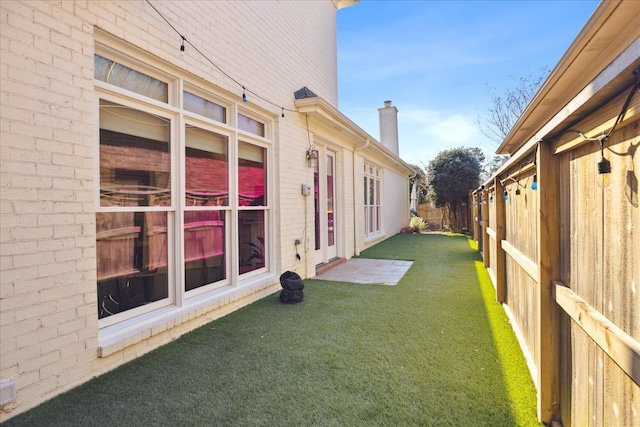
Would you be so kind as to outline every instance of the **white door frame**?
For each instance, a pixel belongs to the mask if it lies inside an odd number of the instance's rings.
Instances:
[[[339,202],[337,179],[337,160],[338,152],[326,147],[318,147],[318,174],[317,185],[314,185],[314,198],[314,215],[315,219],[314,224],[320,229],[316,231],[315,236],[316,241],[315,260],[316,265],[325,263],[338,256],[337,245],[338,247],[338,231],[340,226],[339,221]],[[328,170],[328,161],[331,157],[331,171]],[[329,182],[328,177],[329,172],[330,172],[333,179]],[[330,191],[333,197],[329,200]],[[333,188],[328,187],[330,182]]]

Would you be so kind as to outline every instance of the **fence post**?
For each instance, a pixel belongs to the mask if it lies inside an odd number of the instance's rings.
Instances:
[[[539,273],[537,319],[538,342],[536,358],[538,365],[538,377],[537,410],[539,420],[547,424],[559,419],[560,411],[560,391],[559,346],[560,328],[558,307],[555,302],[553,281],[560,279],[560,266],[559,179],[559,161],[554,155],[552,144],[540,142],[537,149],[536,158],[536,169],[538,188],[537,192],[539,213],[538,220],[538,269]]]
[[[481,204],[481,215],[483,222],[481,229],[483,244],[483,266],[487,269],[490,265],[490,243],[489,236],[487,232],[490,222],[489,223],[488,194],[488,190],[484,189],[483,188],[480,200]]]
[[[506,301],[506,254],[502,247],[502,242],[506,237],[506,202],[503,197],[505,189],[499,177],[496,177],[494,185],[495,193],[496,230],[496,258],[495,262],[496,296],[496,301],[502,303]]]
[[[480,233],[481,231],[480,225],[481,219],[479,199],[480,199],[480,194],[479,190],[475,190],[472,194],[472,211],[473,233],[473,237],[477,244],[479,252],[482,252],[482,241]]]

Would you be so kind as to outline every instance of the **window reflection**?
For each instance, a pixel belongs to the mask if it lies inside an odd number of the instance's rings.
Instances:
[[[326,157],[327,203],[327,228],[328,246],[331,246],[335,245],[335,237],[334,218],[335,208],[334,203],[335,199],[334,190],[334,157],[328,153]]]
[[[265,135],[265,127],[264,123],[262,123],[256,120],[246,116],[242,114],[238,114],[238,128],[256,135],[264,137]]]
[[[266,149],[244,142],[239,142],[238,147],[238,194],[240,206],[266,206],[265,192],[266,174],[266,166],[265,157]]]
[[[223,123],[226,123],[226,108],[220,105],[205,99],[186,91],[183,91],[183,101],[185,110],[198,114]]]
[[[186,163],[186,206],[228,206],[228,193],[229,189],[228,172],[228,137],[191,126],[186,127],[186,147],[185,151]]]
[[[139,72],[116,62],[103,57],[99,55],[94,55],[94,78],[101,81],[144,95],[162,102],[168,102],[168,84],[155,78]]]
[[[265,267],[265,216],[264,211],[240,211],[238,214],[239,254],[239,270],[241,274]]]
[[[97,271],[99,319],[168,297],[167,262],[167,212],[112,212],[96,214],[97,253]]]
[[[170,183],[170,122],[166,119],[124,106],[101,100],[100,105],[100,206],[167,206],[171,204]]]
[[[315,238],[315,249],[318,250],[321,248],[320,218],[320,188],[319,165],[319,154],[317,150],[314,150],[315,155],[315,159],[313,164],[314,170],[314,216]]]
[[[224,211],[186,211],[184,224],[185,268],[185,290],[191,290],[226,278],[226,272],[224,259],[225,251],[225,232]]]

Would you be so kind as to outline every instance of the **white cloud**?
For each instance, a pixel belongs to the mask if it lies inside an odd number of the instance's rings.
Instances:
[[[480,147],[490,154],[491,148],[486,142],[486,138],[481,133],[476,122],[476,117],[472,115],[458,112],[450,113],[441,111],[417,108],[404,107],[398,118],[399,128],[400,152],[402,158],[411,163],[426,163],[437,155],[441,151],[452,148],[461,147]]]

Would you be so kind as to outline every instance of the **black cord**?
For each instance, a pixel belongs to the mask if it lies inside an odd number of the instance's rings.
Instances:
[[[287,111],[295,113],[300,113],[296,110],[290,109],[281,106],[265,98],[253,91],[245,88],[242,84],[227,73],[216,64],[193,44],[172,25],[170,21],[155,7],[151,4],[150,0],[146,0],[146,2],[181,38],[183,43],[180,50],[184,52],[184,43],[187,43],[191,47],[208,62],[226,77],[235,83],[245,91],[273,106],[281,109],[282,113],[282,117],[284,117],[284,111]]]

